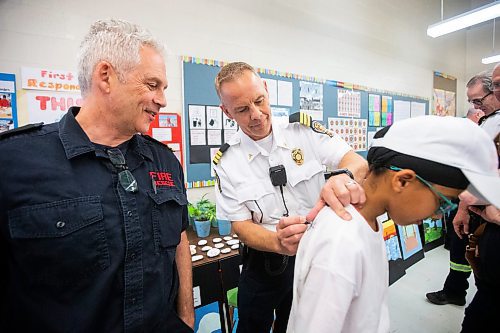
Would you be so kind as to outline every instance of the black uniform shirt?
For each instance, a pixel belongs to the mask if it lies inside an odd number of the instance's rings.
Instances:
[[[105,150],[94,146],[74,118],[80,108],[71,108],[60,122],[39,127],[4,136],[0,141],[0,262],[3,273],[0,282],[0,331],[11,332],[70,332],[161,331],[173,307],[178,285],[178,277],[174,260],[181,233],[187,226],[186,197],[182,169],[173,153],[165,146],[151,138],[135,135],[128,143],[125,157],[127,166],[138,182],[138,193],[125,192],[118,179],[118,171],[111,163]]]

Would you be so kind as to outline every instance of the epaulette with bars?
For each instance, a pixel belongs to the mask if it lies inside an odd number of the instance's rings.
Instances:
[[[297,122],[305,126],[309,127],[314,131],[318,133],[325,134],[331,137],[333,137],[333,132],[329,130],[322,124],[318,121],[314,120],[312,120],[312,117],[304,112],[296,112],[298,113],[291,114],[289,117],[289,123],[297,123]]]
[[[0,140],[19,134],[24,133],[38,129],[40,129],[44,124],[43,122],[39,122],[41,123],[30,124],[13,129],[3,132],[0,133]]]
[[[219,162],[222,156],[227,150],[230,146],[228,143],[224,143],[219,149],[214,156],[212,161],[214,165],[217,165]]]

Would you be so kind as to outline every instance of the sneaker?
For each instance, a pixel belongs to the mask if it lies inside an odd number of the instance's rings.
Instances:
[[[464,306],[466,302],[465,296],[461,297],[453,296],[448,296],[443,290],[435,292],[427,293],[426,296],[429,301],[434,304],[439,305],[452,304],[460,306]]]

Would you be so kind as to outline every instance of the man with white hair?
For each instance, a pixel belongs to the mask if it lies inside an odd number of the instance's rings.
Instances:
[[[95,21],[81,44],[79,60],[79,81],[84,101],[82,107],[72,107],[58,124],[32,124],[0,135],[0,167],[2,174],[0,182],[0,264],[3,269],[0,291],[0,330],[7,332],[191,332],[194,321],[192,290],[191,261],[186,233],[187,219],[187,202],[182,168],[168,147],[144,135],[161,108],[166,106],[164,91],[168,86],[162,46],[142,27],[120,20]]]
[[[467,112],[466,117],[467,118],[477,124],[478,124],[479,120],[484,116],[484,112],[481,110],[474,107],[470,107]]]

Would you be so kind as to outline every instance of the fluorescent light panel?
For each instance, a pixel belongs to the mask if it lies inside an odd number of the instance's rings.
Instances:
[[[493,63],[500,62],[500,55],[497,55],[488,57],[482,59],[482,63],[485,64],[489,64]]]
[[[500,16],[500,1],[496,1],[476,9],[451,18],[429,26],[426,34],[434,38],[468,27],[493,19]]]

